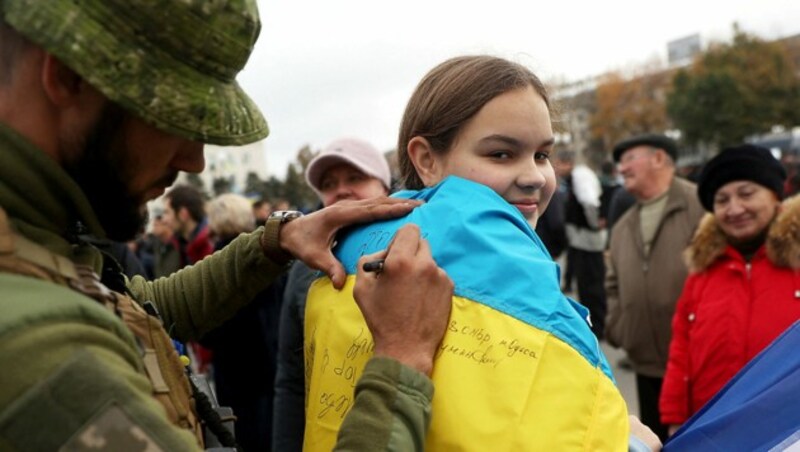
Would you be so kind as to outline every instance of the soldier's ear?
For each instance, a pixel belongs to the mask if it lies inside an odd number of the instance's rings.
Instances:
[[[41,75],[43,88],[47,96],[53,104],[59,107],[68,107],[77,103],[81,96],[89,86],[79,75],[51,54],[45,52]]]

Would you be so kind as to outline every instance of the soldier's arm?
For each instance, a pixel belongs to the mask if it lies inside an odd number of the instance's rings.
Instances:
[[[390,358],[380,357],[369,360],[355,390],[355,403],[342,424],[335,449],[340,452],[383,451],[424,451],[424,441],[431,418],[431,401],[433,394],[433,384],[427,376]]]
[[[262,239],[263,226],[252,233],[241,235],[224,249],[168,277],[149,282],[140,277],[134,277],[129,283],[129,288],[139,302],[152,301],[158,308],[170,335],[181,340],[196,339],[233,316],[240,308],[251,301],[255,295],[286,270],[285,264],[270,261],[264,254]],[[314,268],[322,270],[332,277],[335,286],[341,288],[344,282],[344,269],[331,252],[331,244],[338,230],[351,224],[403,216],[420,202],[391,198],[379,198],[368,200],[339,203],[283,225],[279,236],[281,248]]]
[[[263,227],[253,232],[241,235],[222,250],[207,257],[196,264],[185,268],[168,277],[149,282],[141,277],[134,277],[127,285],[139,302],[153,301],[157,307],[167,330],[172,337],[185,341],[199,338],[231,317],[285,270],[285,266],[276,264],[265,257],[260,244],[260,239]]]

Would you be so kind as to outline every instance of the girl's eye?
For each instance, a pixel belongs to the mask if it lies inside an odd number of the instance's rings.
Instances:
[[[489,154],[490,157],[496,159],[501,160],[505,160],[509,159],[513,156],[510,152],[506,151],[494,151]]]
[[[534,158],[538,161],[542,161],[549,160],[550,156],[549,152],[536,152],[534,156]]]

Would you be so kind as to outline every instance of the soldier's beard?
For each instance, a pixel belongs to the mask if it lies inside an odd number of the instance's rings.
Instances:
[[[98,122],[86,138],[82,150],[75,159],[64,163],[64,168],[80,187],[92,207],[107,235],[111,240],[126,241],[133,239],[146,223],[147,211],[141,200],[130,194],[124,177],[127,173],[123,158],[127,151],[122,131],[127,114],[121,107],[110,102],[105,106]]]

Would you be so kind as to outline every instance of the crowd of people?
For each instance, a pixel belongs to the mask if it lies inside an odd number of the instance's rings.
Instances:
[[[589,275],[577,270],[586,264],[575,264],[573,255],[566,254],[565,286],[570,287],[572,278],[578,279],[576,298],[591,308],[595,300],[584,301],[580,278],[592,278],[582,286],[604,282],[608,305],[604,340],[626,352],[625,362],[636,373],[636,394],[642,421],[665,441],[692,415],[700,410],[734,375],[800,317],[797,235],[790,232],[799,218],[786,168],[768,149],[746,144],[720,150],[717,156],[701,167],[695,183],[677,175],[678,143],[664,135],[643,134],[619,142],[611,151],[621,179],[619,185],[608,184],[598,197],[594,174],[578,176],[592,181],[595,189],[590,206],[600,204],[610,237],[605,253],[606,268],[602,275]],[[567,150],[556,156],[556,166],[566,194],[563,207],[553,211],[551,220],[540,225],[543,238],[566,246],[548,246],[555,259],[576,238],[568,219],[570,210],[588,211],[574,202],[584,187],[575,184],[574,154]],[[606,194],[606,202],[599,201]]]
[[[800,365],[784,351],[797,340],[800,310],[800,198],[792,197],[795,178],[768,149],[743,143],[717,150],[692,182],[679,176],[679,143],[659,132],[632,136],[609,148],[610,160],[599,162],[555,142],[550,95],[536,74],[520,64],[489,55],[451,57],[423,76],[406,105],[398,138],[398,183],[384,155],[369,142],[348,136],[331,142],[307,166],[304,177],[319,198],[318,211],[302,213],[277,200],[254,201],[233,193],[208,199],[195,187],[173,184],[179,172],[203,171],[203,144],[241,145],[265,138],[269,131],[261,113],[234,80],[255,45],[260,22],[255,2],[77,2],[65,0],[4,0],[0,12],[0,272],[0,366],[7,371],[0,389],[0,450],[405,450],[655,450],[731,444],[738,432],[718,420],[723,407],[730,420],[758,417],[769,433],[749,438],[750,448],[796,448],[798,413],[786,409],[785,395],[797,390]],[[639,413],[630,413],[600,343],[624,349],[635,376]],[[161,195],[145,233],[145,203]],[[766,365],[774,384],[752,384]]]

